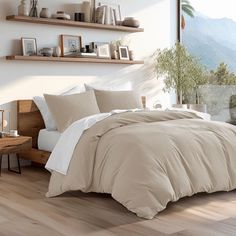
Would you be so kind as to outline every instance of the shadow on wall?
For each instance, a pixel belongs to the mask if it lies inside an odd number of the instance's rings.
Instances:
[[[163,84],[159,81],[157,81],[152,58],[145,58],[145,65],[141,66],[104,65],[71,63],[61,65],[60,63],[44,63],[7,61],[2,57],[0,60],[0,68],[3,72],[2,76],[5,77],[0,79],[0,105],[12,100],[24,98],[30,98],[35,95],[40,95],[43,93],[51,93],[59,91],[64,87],[82,83],[90,83],[101,86],[112,87],[120,87],[124,84],[131,83],[133,88],[138,90],[141,94],[146,96],[154,101],[159,100],[158,96],[162,93]],[[106,0],[109,2],[118,2],[121,6],[123,16],[141,16],[141,21],[144,25],[145,30],[144,37],[140,40],[139,35],[131,35],[135,37],[134,51],[138,51],[138,57],[145,57],[153,52],[157,48],[169,43],[169,7],[171,0],[151,0],[147,1],[139,0],[116,0],[112,1]],[[22,37],[23,29],[19,27],[27,27],[20,24],[16,32],[11,32],[4,40],[2,55],[20,53],[20,40],[9,42],[9,40]],[[52,13],[57,10],[64,9],[70,13],[75,12],[75,4],[65,4],[65,0],[53,0],[46,3],[40,2],[42,8],[42,3],[49,7]],[[18,0],[2,0],[1,3],[0,15],[5,19],[5,15],[16,14],[17,8]],[[58,33],[59,29],[61,34],[62,29],[53,27],[49,38],[45,37],[45,39],[53,43],[55,39],[50,36]],[[5,21],[1,21],[5,27],[0,25],[6,31],[7,27],[18,26]],[[32,35],[37,35],[39,27],[31,30]],[[63,29],[63,33],[68,33],[74,29]],[[150,7],[152,17],[146,14]],[[167,15],[167,24],[161,21]],[[150,36],[155,32],[155,37]],[[154,15],[158,17],[153,19]],[[151,25],[154,21],[154,27]],[[161,5],[165,2],[168,4]]]

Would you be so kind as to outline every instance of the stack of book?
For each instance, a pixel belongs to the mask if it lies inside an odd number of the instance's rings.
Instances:
[[[117,9],[116,9],[108,5],[101,5],[97,7],[95,14],[95,23],[101,24],[114,25],[118,25],[120,20],[120,12],[117,12],[121,10]]]

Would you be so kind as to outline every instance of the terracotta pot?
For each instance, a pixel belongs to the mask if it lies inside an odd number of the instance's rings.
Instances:
[[[188,107],[189,109],[194,110],[200,112],[207,113],[207,105],[205,104],[189,104]]]

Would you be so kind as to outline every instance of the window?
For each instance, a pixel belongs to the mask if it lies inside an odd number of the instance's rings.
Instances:
[[[216,1],[212,0],[178,0],[180,12],[179,17],[179,30],[178,30],[181,42],[186,48],[190,54],[197,58],[204,67],[206,71],[206,84],[201,85],[199,88],[199,96],[201,104],[206,104],[208,112],[212,115],[213,120],[232,122],[236,124],[236,25],[235,0]],[[188,103],[192,103],[194,98],[195,94],[192,94],[186,99]]]

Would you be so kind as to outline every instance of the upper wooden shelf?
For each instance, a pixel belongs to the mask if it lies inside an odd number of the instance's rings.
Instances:
[[[51,57],[33,56],[20,56],[14,55],[12,56],[7,56],[6,59],[8,60],[27,61],[35,61],[54,62],[69,62],[82,63],[86,63],[113,64],[135,65],[138,64],[144,64],[144,61],[141,60],[137,61],[116,60],[110,59],[89,58],[79,58],[61,57]]]
[[[8,16],[7,15],[6,20],[11,21],[24,22],[28,23],[41,24],[54,25],[63,26],[74,27],[83,28],[94,29],[103,30],[116,31],[127,32],[131,33],[144,32],[144,29],[142,28],[136,28],[121,26],[106,25],[102,24],[92,23],[80,22],[69,20],[61,20],[49,18],[39,18],[33,17],[19,16],[11,15],[13,16]]]

